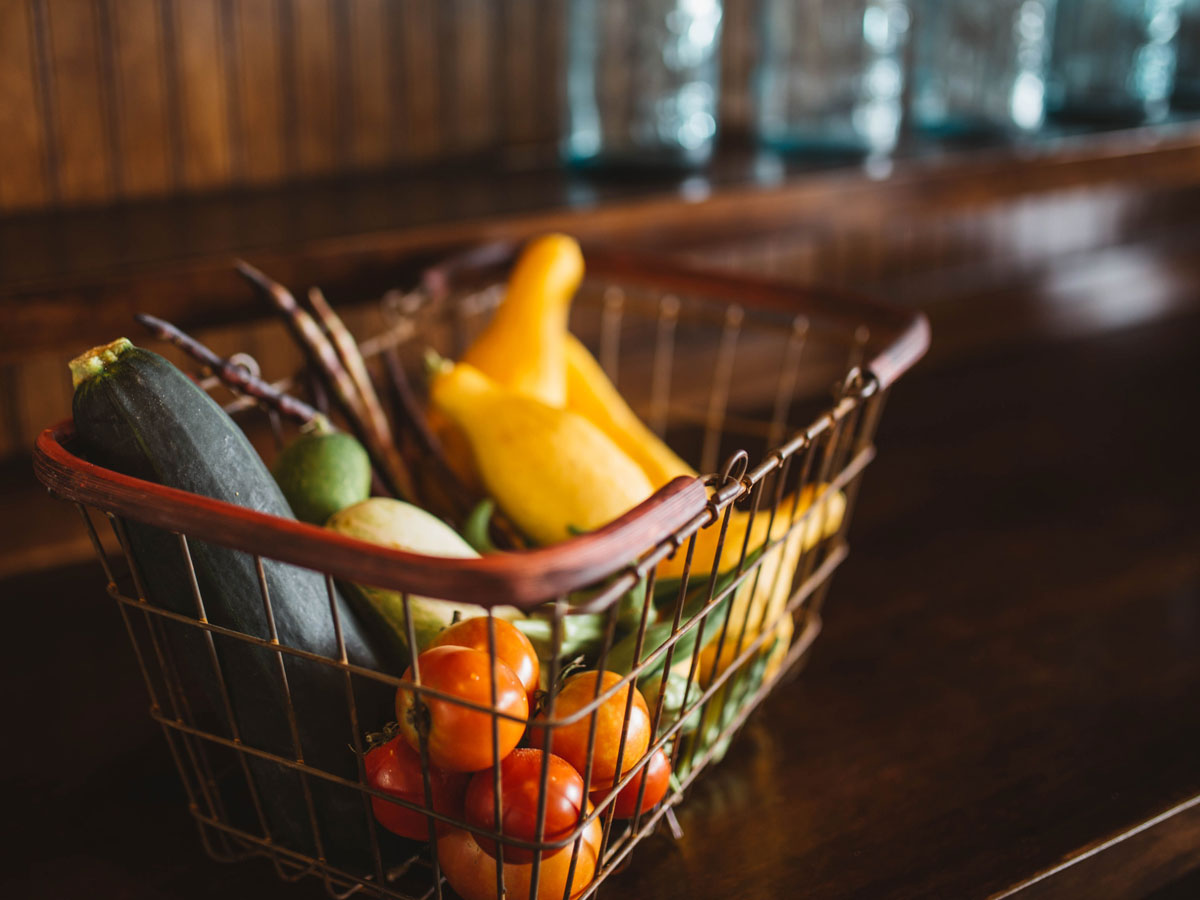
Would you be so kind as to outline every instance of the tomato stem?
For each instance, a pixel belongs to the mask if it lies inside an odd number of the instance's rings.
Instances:
[[[379,746],[385,744],[397,735],[400,731],[399,722],[393,721],[384,725],[381,731],[375,732],[368,732],[365,736],[365,752],[369,752]]]

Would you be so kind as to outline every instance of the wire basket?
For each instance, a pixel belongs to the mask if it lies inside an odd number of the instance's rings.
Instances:
[[[846,559],[845,533],[888,387],[926,351],[929,327],[922,316],[843,294],[681,268],[658,261],[594,253],[572,313],[572,326],[650,425],[711,476],[676,479],[615,522],[558,545],[468,559],[425,558],[103,470],[73,453],[70,423],[45,430],[37,441],[34,468],[53,493],[76,504],[96,548],[143,673],[154,719],[161,725],[206,849],[220,861],[267,856],[285,880],[318,875],[332,896],[361,893],[398,899],[453,896],[432,846],[397,838],[378,827],[371,810],[375,799],[428,813],[430,841],[464,830],[527,862],[492,865],[478,891],[532,897],[591,895],[640,840],[664,820],[676,830],[672,809],[772,688],[805,657],[821,627],[821,607],[834,570]],[[494,733],[507,719],[500,709],[466,703],[423,684],[415,662],[411,681],[353,664],[342,639],[335,580],[402,591],[405,612],[417,596],[488,606],[489,647],[495,652],[494,607],[507,604],[546,619],[551,649],[536,746],[546,751],[561,730],[588,723],[584,810],[569,832],[527,841],[434,810],[428,766],[423,771],[424,797],[406,800],[366,787],[364,734],[384,724],[363,719],[362,691],[409,687],[419,705],[436,701],[464,706],[489,719]],[[327,656],[278,642],[273,624],[278,599],[261,590],[268,632],[252,635],[209,621],[191,563],[196,542],[213,542],[251,556],[260,573],[266,559],[323,572],[339,652]],[[426,346],[455,357],[498,304],[510,250],[488,248],[430,272],[418,290],[383,298],[385,329],[362,344],[365,356],[385,356],[415,374]],[[278,695],[294,738],[290,748],[255,746],[240,734],[228,662],[234,650],[271,655],[279,676]],[[289,690],[288,674],[298,665],[322,667],[344,681],[344,704],[321,722],[345,730],[346,760],[331,767],[306,759],[299,731],[310,724]],[[145,590],[129,541],[129,519],[175,533],[191,583],[194,614],[183,615]],[[565,660],[560,652],[579,618],[588,616],[600,635],[585,654],[588,668],[618,672],[614,683],[596,678],[590,701],[566,716],[555,711]],[[594,778],[599,710],[616,701],[623,716],[611,785]],[[675,775],[662,803],[643,811],[644,770],[660,748],[668,754]],[[91,510],[107,519],[126,554],[128,578],[108,564]],[[625,752],[638,695],[646,700],[650,738],[645,753]],[[280,784],[305,814],[300,828],[279,828]],[[181,671],[179,652],[203,647],[207,672]],[[616,818],[616,797],[631,783],[638,792],[631,818]],[[547,769],[543,763],[536,835],[545,835]],[[354,798],[345,819],[331,820],[330,794]],[[223,703],[215,716],[201,708],[216,686]],[[421,730],[421,760],[428,760],[427,736]]]

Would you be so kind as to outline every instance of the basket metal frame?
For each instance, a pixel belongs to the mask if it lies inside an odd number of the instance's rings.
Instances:
[[[929,342],[925,318],[843,295],[602,255],[589,257],[592,276],[611,287],[639,286],[659,296],[653,371],[669,365],[680,296],[696,295],[738,301],[736,316],[725,315],[725,329],[762,309],[802,316],[800,333],[835,335],[846,348],[845,366],[828,409],[753,465],[745,449],[731,455],[720,472],[702,479],[677,479],[611,525],[557,546],[472,560],[447,560],[402,553],[131,478],[94,466],[72,453],[69,423],[45,430],[36,443],[35,469],[51,491],[76,505],[104,569],[108,593],[116,601],[148,691],[151,717],[160,724],[207,852],[221,861],[266,855],[285,881],[316,874],[335,898],[361,892],[402,900],[442,896],[445,882],[436,855],[427,848],[398,856],[383,851],[370,803],[373,796],[427,814],[431,844],[442,826],[462,827],[505,846],[532,851],[529,897],[536,897],[544,860],[570,847],[565,900],[594,822],[601,824],[592,880],[579,896],[589,897],[664,818],[675,830],[673,807],[780,679],[802,663],[821,628],[821,611],[833,573],[847,556],[846,532],[889,385],[922,355]],[[584,795],[604,791],[564,837],[531,841],[476,827],[433,810],[426,736],[421,732],[424,804],[384,794],[365,785],[363,732],[380,724],[360,722],[352,684],[357,677],[412,690],[419,706],[432,698],[466,707],[491,718],[497,822],[501,822],[496,733],[506,714],[491,707],[464,701],[422,684],[419,659],[413,659],[411,682],[348,662],[334,595],[335,577],[403,591],[406,614],[411,595],[467,600],[488,606],[489,648],[495,658],[494,604],[549,611],[554,646],[561,647],[566,616],[596,614],[604,617],[604,640],[593,667],[604,670],[618,633],[618,600],[645,583],[631,669],[606,691],[598,678],[592,700],[569,715],[555,716],[556,688],[546,695],[539,724],[547,757],[555,731],[589,719]],[[291,656],[342,672],[358,769],[358,782],[309,765],[303,759],[284,661]],[[292,758],[250,746],[241,739],[216,641],[217,636],[274,653],[293,737]],[[209,622],[189,551],[191,540],[210,541],[250,553],[255,559],[268,630],[265,636],[244,634]],[[323,571],[340,656],[331,658],[278,642],[263,566],[264,557]],[[323,779],[361,792],[371,843],[372,871],[354,872],[333,866],[324,855],[310,779]],[[155,604],[147,594],[125,526],[126,517],[175,532],[190,575],[196,616],[180,615]],[[197,727],[162,629],[167,621],[203,632],[226,716],[226,735]],[[300,774],[317,853],[310,856],[273,840],[249,760],[254,756]],[[592,781],[599,707],[624,695],[624,724],[629,725],[637,683],[654,691],[649,750],[630,767],[624,765],[626,730],[618,742],[614,783],[600,790]],[[364,343],[373,354],[416,336],[410,315],[417,307],[464,298],[484,313],[493,300],[466,286],[489,277],[512,256],[495,252],[437,272],[408,303],[388,334]],[[641,786],[634,818],[618,825],[614,799],[641,771],[658,748],[668,750],[674,771],[685,771],[660,805],[643,815]],[[736,567],[693,572],[693,556],[702,530],[718,529],[714,560],[721,560],[734,514],[747,517]],[[765,602],[758,622],[750,622],[750,601],[741,622],[730,622],[739,596],[756,597],[765,562],[777,555],[769,592],[786,591],[786,601],[768,622]],[[223,806],[218,780],[241,776],[260,826],[257,834],[232,824]],[[703,454],[713,457],[733,368],[718,358],[711,391]],[[89,507],[108,519],[128,563],[132,590],[122,585],[107,558]],[[656,569],[663,559],[685,553],[682,576],[671,603],[656,603]],[[774,672],[755,672],[785,616],[799,628]],[[824,532],[828,501],[837,490],[845,493],[844,513],[835,531],[807,548],[798,531]],[[669,636],[653,647],[643,646],[656,604],[671,623]],[[667,689],[685,659],[688,664],[679,709],[666,710]],[[615,364],[611,308],[601,328],[600,360]],[[766,542],[756,556],[748,538],[758,516],[767,516]],[[794,571],[784,572],[783,551],[793,536],[802,542]],[[770,431],[777,434],[789,404],[776,399]],[[712,615],[722,616],[715,642],[701,639]],[[548,684],[558,686],[562,672],[557,652],[549,665]],[[653,395],[651,421],[665,419],[666,399]],[[214,762],[214,753],[237,758],[233,776]],[[708,679],[700,679],[701,655],[714,648]],[[706,743],[698,736],[712,716],[720,726]],[[506,869],[496,865],[496,895],[503,896]],[[538,808],[538,834],[545,834],[545,790]],[[570,602],[570,593],[592,587],[587,602]],[[797,500],[804,488],[813,492],[805,508]],[[685,728],[698,717],[700,731]],[[416,644],[409,617],[409,646]]]

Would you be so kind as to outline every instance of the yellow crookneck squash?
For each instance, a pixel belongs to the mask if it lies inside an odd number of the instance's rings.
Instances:
[[[678,476],[696,476],[696,472],[641,421],[629,406],[592,355],[578,339],[568,333],[565,339],[567,407],[587,418],[600,428],[640,466],[656,489]]]
[[[566,341],[570,304],[583,278],[584,262],[578,243],[567,235],[551,234],[533,240],[522,251],[510,275],[504,298],[486,327],[465,352],[461,361],[475,367],[505,389],[537,399],[550,406],[562,408],[567,405],[566,361]]]
[[[510,275],[504,297],[491,320],[465,352],[461,361],[471,365],[504,388],[530,396],[557,408],[566,405],[565,342],[570,304],[584,274],[583,256],[576,240],[563,234],[550,234],[532,240],[521,253]],[[467,488],[479,494],[484,490],[466,435],[435,408],[429,412],[429,426],[441,445],[449,467]]]
[[[467,436],[484,487],[519,529],[540,544],[554,544],[606,524],[650,496],[654,488],[640,468],[615,443],[587,419],[571,411],[553,407],[533,397],[505,389],[472,366],[447,364],[434,378],[430,393],[435,408]]]

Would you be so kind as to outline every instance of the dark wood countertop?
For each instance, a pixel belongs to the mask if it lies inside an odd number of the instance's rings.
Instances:
[[[1180,302],[1135,327],[1046,330],[1047,289],[1029,280],[986,299],[966,285],[929,306],[936,340],[931,358],[893,391],[851,535],[851,560],[834,581],[822,634],[807,670],[766,702],[720,767],[703,777],[680,811],[684,840],[652,837],[600,896],[674,898],[989,897],[1051,872],[1018,896],[1192,898],[1200,887],[1200,804],[1200,714],[1200,491],[1196,364],[1200,338],[1200,277],[1182,251],[1158,257],[1143,247],[1156,273],[1176,276]],[[266,863],[219,865],[204,858],[163,740],[145,714],[146,700],[115,609],[103,596],[98,566],[88,565],[0,581],[8,618],[2,678],[10,704],[9,739],[5,742],[6,858],[0,893],[11,897],[240,898],[324,896],[318,883],[282,886]],[[967,344],[968,303],[983,317],[1009,310],[1004,342]],[[1117,297],[1093,291],[1091,310],[1146,297],[1116,280]]]
[[[685,838],[651,837],[599,896],[701,900],[712,898],[1142,897],[1165,900],[1200,897],[1200,456],[1200,253],[1200,133],[1190,126],[1157,142],[1128,133],[1027,165],[986,155],[925,174],[908,166],[883,183],[845,173],[768,185],[731,186],[694,205],[654,192],[607,197],[599,210],[513,189],[510,207],[454,207],[476,181],[437,203],[447,223],[422,226],[419,210],[392,210],[403,186],[343,210],[344,191],[306,193],[310,218],[293,221],[282,193],[242,223],[243,199],[219,198],[184,212],[138,210],[0,225],[0,258],[22,263],[0,291],[0,305],[28,317],[0,346],[0,363],[40,347],[59,371],[64,321],[108,336],[134,305],[201,325],[245,317],[245,299],[227,267],[229,252],[248,252],[286,281],[340,286],[336,296],[362,301],[397,283],[399,262],[453,242],[577,226],[595,240],[656,244],[713,263],[856,286],[926,310],[934,330],[932,353],[893,390],[850,533],[851,558],[835,579],[809,667],[756,712],[724,762],[700,779],[679,812]],[[6,820],[0,896],[190,900],[326,896],[317,882],[283,886],[265,861],[221,866],[205,858],[162,737],[146,714],[147,700],[117,611],[105,597],[96,563],[0,579],[8,636],[0,677],[12,713],[2,753]],[[24,512],[38,492],[26,487],[6,498],[8,544],[36,531],[41,548],[66,554],[72,513]],[[138,259],[90,241],[120,219],[129,227],[110,236]],[[144,246],[133,238],[173,220],[176,230]],[[54,259],[21,259],[22,247],[63,249]],[[250,226],[269,220],[277,229],[269,239]],[[181,234],[191,255],[176,254]]]

